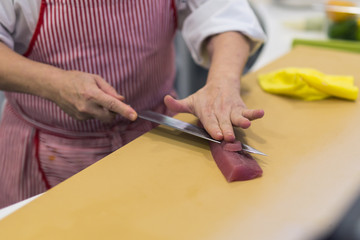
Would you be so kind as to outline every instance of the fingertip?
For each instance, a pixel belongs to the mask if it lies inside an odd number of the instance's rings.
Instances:
[[[134,121],[137,119],[137,113],[135,112],[133,112],[129,114],[128,117],[129,120]]]
[[[171,95],[167,94],[164,98],[164,100],[174,99]]]
[[[192,112],[189,106],[188,105],[187,99],[178,100],[174,98],[174,97],[170,95],[166,95],[164,98],[164,102],[167,108],[171,111],[177,113],[183,112],[184,113],[190,113]]]
[[[173,110],[179,107],[178,105],[179,105],[177,101],[174,97],[170,95],[166,95],[164,98],[164,102],[167,107],[172,110]]]
[[[263,117],[265,113],[263,109],[255,109],[257,110],[253,110],[253,111],[249,119],[249,120],[253,120],[258,119]]]
[[[164,102],[167,107],[171,106],[171,105],[174,100],[174,98],[170,95],[166,95],[164,98]]]
[[[256,112],[256,118],[261,118],[265,115],[265,111],[262,109],[258,109]]]
[[[210,135],[214,138],[214,139],[219,141],[223,140],[224,137],[221,131],[217,131],[216,133]]]
[[[138,116],[136,111],[129,105],[127,105],[127,110],[125,111],[125,115],[129,120],[134,121],[136,120]]]
[[[119,94],[117,94],[117,99],[121,101],[124,101],[125,99],[125,97]]]
[[[258,119],[263,117],[265,113],[264,110],[260,109],[252,110],[254,109],[247,109],[243,111],[242,115],[243,117],[248,119],[250,121]]]
[[[240,122],[239,127],[240,127],[244,129],[246,129],[250,127],[251,126],[251,122],[247,119],[244,119]]]
[[[233,142],[237,139],[235,139],[235,135],[232,133],[227,133],[225,134],[224,135],[224,141],[229,142]]]
[[[175,101],[174,97],[172,97],[172,96],[168,94],[168,96],[167,94],[164,98],[164,102],[167,107],[171,106],[173,105]]]
[[[224,136],[221,130],[222,129],[216,128],[210,128],[206,129],[205,127],[205,129],[210,136],[214,139],[219,141],[223,140]]]

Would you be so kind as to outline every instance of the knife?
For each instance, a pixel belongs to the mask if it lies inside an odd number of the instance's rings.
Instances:
[[[165,125],[170,127],[181,131],[207,140],[218,143],[220,144],[221,142],[217,140],[212,138],[204,129],[194,125],[174,118],[155,112],[147,110],[138,113],[138,117],[142,119],[150,121],[158,124]],[[247,145],[242,143],[242,147],[244,151],[251,153],[258,154],[266,156],[267,155]]]

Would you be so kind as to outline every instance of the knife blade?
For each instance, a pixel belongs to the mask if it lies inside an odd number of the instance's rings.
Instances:
[[[221,142],[217,140],[212,138],[204,129],[192,124],[173,118],[159,113],[147,110],[138,113],[138,117],[142,119],[146,120],[159,124],[164,125],[198,137],[214,142],[219,143],[220,145]],[[253,148],[248,145],[242,143],[243,150],[250,153],[258,154],[266,156],[267,155]]]

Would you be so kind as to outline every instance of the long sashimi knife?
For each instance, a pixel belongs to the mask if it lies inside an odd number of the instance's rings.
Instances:
[[[212,138],[204,129],[194,125],[174,118],[155,112],[146,110],[138,113],[138,117],[149,121],[163,125],[169,126],[170,127],[181,131],[201,138],[218,143],[222,143],[221,142]],[[258,154],[266,156],[267,155],[247,145],[242,143],[242,147],[244,151],[251,153]]]

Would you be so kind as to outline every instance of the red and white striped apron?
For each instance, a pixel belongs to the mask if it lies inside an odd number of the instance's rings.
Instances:
[[[42,0],[39,21],[28,50],[25,56],[30,59],[52,65],[67,70],[76,70],[100,75],[112,85],[120,94],[124,95],[128,103],[136,110],[149,109],[167,113],[163,101],[164,96],[173,92],[173,82],[175,71],[173,39],[176,26],[176,13],[173,0]],[[6,93],[7,101],[0,127],[0,208],[42,192],[57,184],[88,166],[152,128],[151,124],[138,120],[133,123],[119,116],[110,124],[105,124],[97,120],[78,121],[70,117],[52,102],[33,95],[16,93]]]

